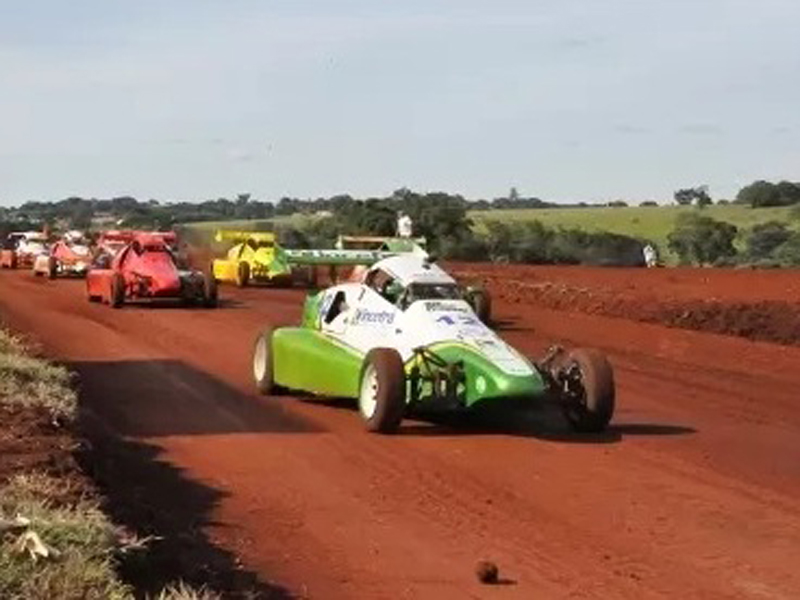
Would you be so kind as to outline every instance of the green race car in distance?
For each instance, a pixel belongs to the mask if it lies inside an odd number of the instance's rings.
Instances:
[[[592,432],[604,430],[613,415],[615,391],[612,369],[604,356],[595,350],[556,351],[539,363],[531,362],[511,347],[478,318],[454,280],[436,265],[419,256],[402,255],[384,259],[371,266],[361,282],[339,284],[307,298],[301,326],[265,330],[257,339],[253,356],[253,374],[260,393],[270,394],[283,389],[300,390],[323,396],[355,398],[368,430],[386,433],[395,431],[408,411],[418,408],[463,410],[481,406],[557,399],[574,430]]]

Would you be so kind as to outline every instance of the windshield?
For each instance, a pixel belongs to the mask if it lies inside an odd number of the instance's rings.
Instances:
[[[452,283],[412,283],[406,289],[400,301],[400,306],[404,310],[413,303],[420,300],[457,300],[462,298],[460,291],[457,285]]]
[[[413,283],[408,288],[408,294],[413,297],[413,301],[420,300],[452,300],[461,298],[458,286],[456,284],[446,283],[437,284],[431,283]]]

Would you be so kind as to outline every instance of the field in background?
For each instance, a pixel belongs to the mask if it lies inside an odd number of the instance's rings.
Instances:
[[[669,206],[658,207],[584,208],[568,208],[472,211],[468,214],[474,220],[477,231],[485,230],[484,223],[488,220],[495,220],[508,223],[514,222],[538,220],[548,227],[576,227],[589,231],[606,231],[650,240],[659,245],[663,252],[667,252],[667,237],[674,227],[677,216],[682,212],[697,211],[691,207]],[[774,220],[787,222],[791,207],[757,208],[739,205],[710,206],[702,212],[715,219],[732,223],[741,230],[748,229],[757,224]]]
[[[677,258],[668,250],[667,239],[680,213],[699,210],[691,207],[671,206],[653,207],[554,208],[548,209],[516,209],[470,211],[469,215],[473,220],[476,231],[485,232],[485,221],[494,220],[507,223],[538,220],[549,227],[579,228],[588,231],[604,231],[627,235],[656,242],[666,260],[672,264]],[[789,213],[792,207],[753,208],[740,205],[709,206],[701,212],[715,219],[732,223],[743,232],[758,224],[772,221],[789,222]],[[205,232],[219,228],[250,230],[272,230],[275,224],[301,229],[310,222],[325,217],[316,215],[295,214],[290,216],[282,216],[271,219],[223,221],[188,223],[184,226]],[[743,237],[736,241],[738,246],[743,246]]]

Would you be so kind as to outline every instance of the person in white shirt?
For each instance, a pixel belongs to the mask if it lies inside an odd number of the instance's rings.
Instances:
[[[397,236],[405,238],[411,238],[413,234],[413,223],[411,217],[406,214],[402,211],[398,211],[397,230]]]
[[[656,267],[658,262],[658,258],[656,249],[650,244],[647,244],[643,249],[643,253],[646,266],[649,268]]]

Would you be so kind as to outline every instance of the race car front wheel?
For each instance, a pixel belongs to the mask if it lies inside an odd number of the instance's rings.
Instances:
[[[478,287],[468,287],[465,291],[464,297],[467,302],[473,309],[477,316],[484,324],[489,325],[491,320],[491,297],[486,289]]]
[[[395,433],[401,422],[406,408],[406,391],[404,367],[399,352],[390,348],[374,348],[366,355],[362,368],[358,402],[361,415],[364,420],[368,431],[382,433]]]
[[[261,394],[268,395],[275,395],[283,391],[283,388],[276,384],[274,380],[274,365],[272,349],[272,340],[273,332],[271,328],[268,328],[260,334],[256,340],[253,353],[253,374],[257,389]]]
[[[615,386],[612,368],[605,356],[597,350],[587,349],[572,350],[561,362],[555,377],[559,390],[562,409],[566,418],[574,430],[580,432],[599,432],[605,430],[613,415],[615,404]]]

